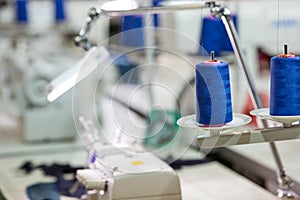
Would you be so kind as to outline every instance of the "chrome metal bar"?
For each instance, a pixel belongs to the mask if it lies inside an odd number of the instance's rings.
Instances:
[[[185,10],[193,10],[197,9],[197,10],[201,9],[206,8],[208,7],[207,3],[203,2],[194,2],[196,3],[182,4],[176,5],[172,5],[153,7],[141,7],[133,9],[127,10],[122,10],[104,9],[100,8],[102,13],[103,14],[107,16],[114,17],[118,16],[131,15],[143,14],[144,15],[145,13],[150,14],[158,14],[169,13],[174,11]]]
[[[276,164],[277,164],[279,172],[285,171],[284,170],[284,168],[279,154],[276,146],[274,142],[270,142],[270,147],[272,152],[275,159]]]
[[[157,63],[154,46],[156,46],[155,29],[153,29],[154,25],[154,16],[150,13],[145,14],[144,21],[144,25],[145,29],[144,34],[144,38],[146,54],[146,64],[150,66],[146,69],[147,71],[148,76],[143,78],[147,80],[141,80],[145,83],[151,83],[153,79],[155,76],[156,70],[157,70],[155,65],[153,65],[153,63]],[[155,102],[154,101],[153,87],[148,87],[148,95],[151,105]],[[147,1],[144,2],[149,5],[146,6],[150,6],[152,5],[152,1]]]
[[[100,17],[112,17],[130,15],[134,15],[139,14],[144,15],[169,13],[174,11],[185,10],[190,10],[201,9],[210,7],[211,3],[210,2],[204,3],[206,2],[196,2],[192,3],[175,5],[168,5],[157,7],[153,7],[149,6],[136,8],[127,10],[119,10],[107,9],[95,7],[89,9],[86,24],[80,31],[78,35],[76,36],[74,40],[76,45],[83,48],[84,50],[88,50],[93,46],[90,42],[87,37],[87,33],[88,33],[91,27],[92,23]]]
[[[238,36],[233,23],[231,19],[228,17],[223,15],[221,18],[223,23],[225,26],[226,30],[231,42],[239,67],[240,67],[247,84],[248,89],[253,105],[255,109],[262,108],[262,104],[256,88],[250,72],[249,70],[250,68],[247,64],[245,57],[242,51],[240,43],[238,39]]]

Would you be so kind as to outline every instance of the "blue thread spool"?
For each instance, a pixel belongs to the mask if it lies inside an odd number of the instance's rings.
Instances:
[[[300,115],[300,57],[296,56],[293,54],[288,54],[287,50],[287,46],[285,43],[284,48],[284,54],[278,55],[280,56],[275,56],[271,58],[271,80],[270,103],[270,115],[279,116],[291,116]]]
[[[233,52],[233,49],[230,40],[228,36],[224,25],[221,19],[212,17],[213,16],[211,16],[203,18],[202,25],[201,37],[200,38],[201,49],[199,49],[199,53],[201,53],[202,49],[202,47],[208,52],[214,51],[216,56],[220,56],[222,52]],[[237,16],[233,14],[232,19],[235,26],[236,28],[237,26]]]
[[[211,52],[211,60],[209,61],[203,62],[196,65],[196,121],[200,124],[206,126],[221,126],[228,122],[232,121],[232,105],[231,100],[230,79],[228,63],[219,61],[214,59],[214,52]]]
[[[25,24],[28,22],[27,5],[27,0],[17,0],[16,3],[16,20],[18,23]]]
[[[55,18],[56,22],[61,22],[65,21],[65,0],[55,0]]]
[[[154,21],[154,25],[155,27],[159,27],[160,23],[159,19],[159,15],[158,14],[154,14],[153,17]],[[160,4],[164,1],[162,0],[153,0],[152,5],[152,6],[156,7],[160,6]]]
[[[132,47],[143,47],[144,45],[144,40],[143,25],[143,16],[135,15],[133,16],[127,16],[123,17],[122,24],[122,33],[121,37],[122,45]]]

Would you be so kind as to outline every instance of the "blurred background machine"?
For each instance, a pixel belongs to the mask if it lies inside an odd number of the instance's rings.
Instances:
[[[73,47],[73,36],[82,24],[82,21],[88,8],[93,5],[94,1],[83,1],[47,0],[43,1],[27,0],[19,0],[15,1],[3,1],[1,9],[1,43],[1,71],[2,69],[1,95],[3,103],[11,106],[12,117],[17,120],[19,128],[22,132],[21,138],[25,141],[30,142],[46,141],[57,140],[73,140],[76,135],[76,131],[73,119],[72,110],[72,91],[71,91],[55,103],[49,104],[46,98],[45,86],[55,77],[70,66],[77,62],[83,52]],[[107,37],[108,23],[102,22],[99,26],[95,26],[92,32],[97,32],[96,34],[91,33],[92,39],[102,40]],[[102,30],[100,34],[98,33],[99,28]],[[70,13],[78,13],[76,16]]]

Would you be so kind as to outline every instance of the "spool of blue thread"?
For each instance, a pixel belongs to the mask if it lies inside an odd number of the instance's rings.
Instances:
[[[55,0],[55,18],[56,22],[63,22],[65,19],[65,0]]]
[[[220,56],[222,52],[233,52],[233,49],[229,38],[224,25],[221,19],[210,16],[203,18],[202,23],[201,35],[200,39],[200,43],[202,47],[199,50],[200,55],[203,47],[207,52],[214,51],[216,56]],[[236,28],[237,26],[237,17],[236,15],[232,15],[232,20],[235,26]]]
[[[287,53],[287,46],[285,45],[285,53],[278,56],[271,57],[271,77],[270,106],[270,115],[279,116],[291,116],[300,115],[300,57]]]
[[[27,2],[28,4],[27,0],[16,0],[16,21],[19,23],[26,24],[28,21],[27,6]]]
[[[210,61],[203,62],[196,65],[196,120],[200,125],[209,126],[221,126],[228,122],[232,121],[232,105],[231,100],[230,79],[228,63],[215,60],[213,56]]]
[[[144,45],[144,39],[143,26],[143,16],[137,15],[133,15],[135,16],[127,16],[123,17],[122,22],[122,32],[121,39],[122,45],[132,47],[143,47]]]
[[[159,27],[160,23],[159,25],[160,22],[159,21],[159,15],[158,14],[154,14],[153,16],[154,20],[154,25],[155,27]],[[152,6],[156,7],[160,6],[160,4],[165,0],[153,0],[152,5]]]

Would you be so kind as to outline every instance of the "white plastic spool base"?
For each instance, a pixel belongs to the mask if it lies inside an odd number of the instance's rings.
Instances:
[[[177,124],[183,128],[188,128],[192,129],[209,131],[211,136],[215,135],[219,135],[222,131],[239,127],[245,125],[246,125],[251,122],[252,119],[248,115],[236,113],[233,113],[233,120],[221,126],[217,126],[217,127],[214,126],[210,127],[204,126],[200,124],[196,121],[196,115],[191,115],[180,118],[177,122]]]

